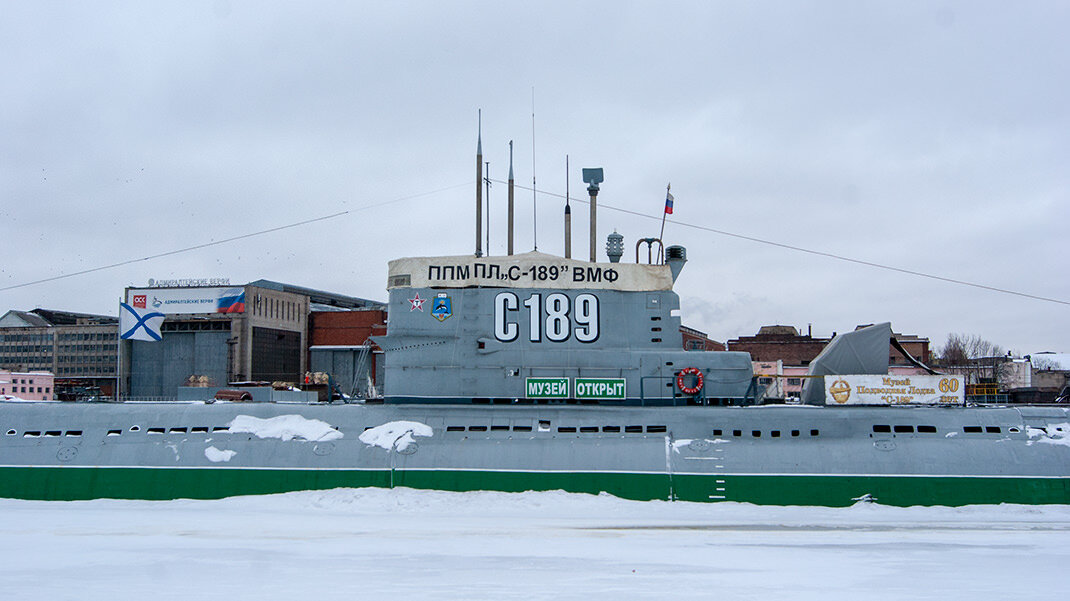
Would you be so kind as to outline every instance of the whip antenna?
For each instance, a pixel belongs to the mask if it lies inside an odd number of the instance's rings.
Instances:
[[[533,85],[532,90],[532,140],[533,184],[532,188],[533,196],[533,242],[534,250],[537,250],[537,191],[535,172],[535,89]]]

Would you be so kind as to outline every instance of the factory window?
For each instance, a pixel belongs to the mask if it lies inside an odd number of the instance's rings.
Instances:
[[[819,436],[820,433],[818,429],[811,429],[810,432],[810,436],[815,437]]]
[[[892,428],[888,425],[873,425],[872,430],[875,433],[890,433]]]
[[[78,437],[82,436],[82,431],[80,430],[68,430],[70,431],[66,431],[65,435],[71,437]]]
[[[170,434],[171,433],[185,433],[187,432],[187,428],[183,427],[173,427],[169,429]]]
[[[753,430],[752,433],[752,437],[756,438],[760,438],[762,434],[760,430]]]
[[[582,426],[584,427],[580,427],[580,432],[583,433],[597,433],[599,430],[599,428],[595,426]]]
[[[559,433],[575,433],[577,428],[573,427],[558,427],[558,429],[557,429]]]
[[[801,385],[801,378],[788,378],[787,380],[787,384],[793,386]]]
[[[634,425],[625,426],[625,433],[641,433],[643,430],[642,426]]]
[[[979,426],[964,426],[963,429],[964,433],[981,433],[983,429]]]
[[[1001,433],[1001,428],[998,426],[986,426],[986,428],[985,429],[987,433]]]
[[[740,430],[733,430],[733,434],[731,434],[735,437],[739,437],[742,435],[742,431]]]
[[[800,436],[800,431],[798,430],[792,430],[791,432],[791,436],[793,437],[797,437]]]
[[[662,433],[667,432],[667,427],[663,425],[654,425],[650,426],[647,426],[646,431],[649,433]]]
[[[720,429],[714,429],[712,432],[713,436],[721,436],[722,434],[722,430]]]
[[[602,429],[603,432],[614,433],[619,433],[621,430],[620,426],[604,426]]]
[[[162,434],[165,432],[165,428],[161,427],[150,427],[147,429],[147,433],[152,434]]]
[[[485,426],[469,426],[468,429],[470,431],[475,431],[482,432],[487,431],[487,427]]]
[[[916,430],[920,433],[936,433],[937,431],[936,427],[928,425],[919,425]]]
[[[219,427],[218,426],[212,428],[212,432],[214,433],[218,432],[225,433],[229,433],[229,427],[225,426]]]
[[[512,429],[515,431],[529,432],[532,431],[532,426],[528,425],[514,425]]]
[[[781,432],[778,430],[774,430],[770,432],[771,437],[772,437],[776,438],[781,436]]]
[[[507,425],[492,425],[491,427],[491,431],[507,431],[509,430],[509,426]]]
[[[192,427],[191,429],[191,433],[207,433],[208,431],[208,427]]]
[[[914,427],[909,425],[895,425],[892,430],[897,433],[914,433]]]
[[[447,426],[446,432],[461,432],[465,431],[465,427],[463,426]]]
[[[120,430],[122,429],[112,429],[107,431],[107,436],[120,436],[122,431]]]
[[[62,435],[62,432],[57,430],[58,431],[46,431],[45,434],[46,437],[58,437]]]
[[[25,437],[39,437],[40,435],[40,431],[27,431],[22,435]]]

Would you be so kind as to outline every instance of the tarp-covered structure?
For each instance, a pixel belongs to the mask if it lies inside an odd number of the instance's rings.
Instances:
[[[818,376],[852,374],[887,374],[889,366],[889,345],[893,335],[890,321],[866,327],[838,336],[832,340],[810,364],[808,372],[809,376]],[[811,377],[806,380],[802,393],[802,402],[806,404],[825,405],[825,390],[823,378]]]

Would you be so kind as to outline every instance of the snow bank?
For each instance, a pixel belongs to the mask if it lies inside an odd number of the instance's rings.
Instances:
[[[427,437],[433,436],[433,429],[429,426],[420,422],[408,421],[393,421],[366,430],[358,437],[361,441],[370,446],[378,446],[389,451],[396,443],[398,451],[403,451],[414,442],[413,435]]]
[[[232,457],[236,455],[236,451],[230,450],[220,450],[213,446],[209,446],[204,452],[206,458],[213,462],[229,462]]]
[[[328,441],[342,438],[343,434],[327,423],[320,420],[306,418],[300,415],[284,415],[266,419],[245,415],[239,415],[228,424],[230,432],[245,432],[254,434],[259,438],[278,438],[284,441],[289,441],[296,438],[311,441]]]

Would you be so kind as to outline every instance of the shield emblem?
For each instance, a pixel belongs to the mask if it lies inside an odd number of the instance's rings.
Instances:
[[[444,321],[452,315],[452,306],[450,297],[445,294],[439,294],[434,299],[431,314],[434,318],[440,321]]]

